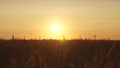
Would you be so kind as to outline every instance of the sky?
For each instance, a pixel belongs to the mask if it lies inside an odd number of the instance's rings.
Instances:
[[[76,38],[81,38],[79,37],[86,38],[91,37],[96,34],[97,38],[103,38],[120,39],[120,1],[118,0],[0,0],[0,38],[10,39],[13,34],[16,38],[26,38],[30,39],[37,38],[59,38],[63,36],[64,36],[69,39]],[[57,33],[53,32],[51,29],[54,24],[58,24],[61,28],[61,29],[62,30]]]

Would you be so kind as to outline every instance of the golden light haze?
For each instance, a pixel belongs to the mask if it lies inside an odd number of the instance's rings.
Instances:
[[[65,37],[69,39],[72,38],[79,38],[80,36],[84,38],[85,37],[89,37],[93,35],[97,35],[97,38],[106,38],[110,37],[112,39],[120,39],[120,1],[118,0],[0,0],[0,37],[8,39],[11,38],[11,35],[14,34],[16,38],[25,38],[23,37],[30,38],[39,38],[37,37],[45,38],[56,38],[60,37],[64,35]],[[61,26],[62,32],[58,35],[51,31],[51,27],[55,24],[59,24],[60,28]],[[55,37],[54,34],[58,36]]]

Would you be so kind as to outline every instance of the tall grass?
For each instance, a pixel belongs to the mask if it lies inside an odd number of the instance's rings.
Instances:
[[[0,40],[0,68],[120,68],[120,41],[106,40],[66,40],[62,41],[58,40]]]

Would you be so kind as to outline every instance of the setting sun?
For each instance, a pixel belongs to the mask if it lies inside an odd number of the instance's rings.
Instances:
[[[55,24],[51,25],[51,30],[50,28],[51,32],[49,35],[49,38],[54,39],[61,39],[62,37],[61,38],[63,30],[61,29],[63,29],[61,25],[59,24]]]
[[[61,29],[59,25],[53,25],[52,27],[52,31],[58,33],[59,33]]]

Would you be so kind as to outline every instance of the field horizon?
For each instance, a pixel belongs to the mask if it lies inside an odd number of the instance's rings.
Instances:
[[[120,66],[120,46],[120,40],[24,40],[16,39],[12,39],[10,40],[0,40],[0,68],[119,68]]]
[[[0,68],[120,68],[120,0],[0,0]]]

